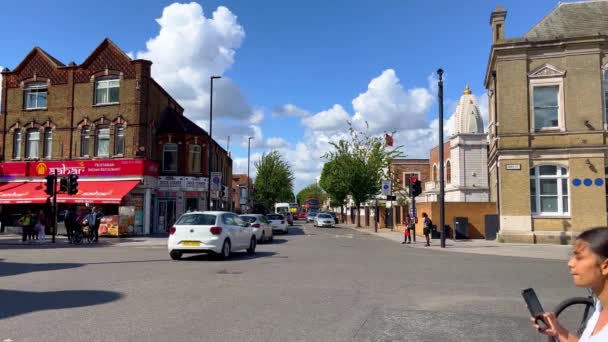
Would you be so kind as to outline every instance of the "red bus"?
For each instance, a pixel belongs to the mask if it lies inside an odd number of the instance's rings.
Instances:
[[[307,198],[305,201],[304,205],[300,206],[300,210],[298,213],[298,218],[301,218],[306,219],[307,215],[307,213],[311,210],[315,211],[319,209],[320,208],[320,204],[318,199],[316,198]]]

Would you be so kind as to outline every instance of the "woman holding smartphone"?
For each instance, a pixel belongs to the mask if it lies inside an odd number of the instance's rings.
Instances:
[[[542,331],[540,326],[535,323],[536,318],[531,319],[535,328],[542,334],[553,337],[557,342],[569,342],[573,341],[584,342],[591,342],[608,341],[608,310],[602,310],[608,306],[608,227],[602,227],[588,230],[580,234],[574,242],[573,254],[568,263],[569,268],[574,284],[578,287],[590,288],[596,297],[595,311],[588,321],[585,329],[580,338],[574,335],[562,326],[557,319],[554,313],[549,312],[542,314],[541,318],[548,326]]]

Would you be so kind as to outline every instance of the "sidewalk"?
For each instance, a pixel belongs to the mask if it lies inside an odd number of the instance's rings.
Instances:
[[[69,244],[66,236],[62,235],[56,235],[56,243],[52,243],[52,235],[46,235],[46,241],[36,240],[22,241],[22,236],[17,234],[5,233],[0,234],[0,248],[11,246],[20,246],[34,248],[38,246],[47,248],[56,247],[83,246],[89,245],[86,241],[79,245],[73,245]],[[167,242],[167,236],[134,236],[132,237],[100,237],[98,242],[94,245],[103,246],[137,247],[166,246]]]
[[[571,245],[515,244],[484,240],[452,240],[446,239],[446,248],[441,248],[439,239],[431,239],[431,247],[425,247],[425,237],[416,235],[416,243],[408,244],[403,244],[404,248],[418,248],[454,252],[475,254],[505,256],[546,259],[559,260],[568,260],[572,249]],[[404,240],[403,232],[392,231],[389,229],[379,229],[378,233],[375,233],[373,228],[358,228],[353,224],[341,224],[339,225],[366,234],[370,234],[400,243]]]

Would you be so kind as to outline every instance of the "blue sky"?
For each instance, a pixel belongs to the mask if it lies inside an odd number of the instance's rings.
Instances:
[[[495,5],[502,4],[507,11],[506,32],[508,37],[521,36],[557,5],[557,1],[425,1],[403,0],[369,1],[287,1],[275,0],[203,1],[193,4],[154,0],[140,1],[35,1],[6,1],[0,14],[4,29],[0,65],[13,69],[34,46],[39,46],[66,64],[72,60],[80,64],[105,37],[109,37],[125,51],[154,61],[153,76],[187,108],[187,115],[206,128],[208,111],[208,76],[215,72],[226,77],[217,81],[214,106],[214,135],[225,145],[227,135],[231,136],[231,147],[237,172],[246,170],[246,136],[255,136],[253,161],[264,151],[276,148],[291,162],[296,175],[296,190],[314,181],[322,165],[321,155],[327,148],[327,142],[340,137],[345,131],[346,119],[372,122],[372,133],[397,130],[396,141],[404,145],[407,157],[425,157],[436,140],[433,134],[437,110],[432,76],[439,66],[446,71],[446,115],[450,115],[467,82],[478,98],[484,112],[483,80],[490,46],[489,16]],[[212,15],[219,5],[226,7],[216,16]],[[152,39],[156,41],[155,47],[145,44]]]

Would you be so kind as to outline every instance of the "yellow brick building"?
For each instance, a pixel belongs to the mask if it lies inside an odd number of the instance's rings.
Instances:
[[[520,38],[505,38],[506,11],[499,6],[491,15],[492,45],[484,83],[490,97],[489,153],[488,164],[490,181],[491,201],[496,202],[500,219],[500,239],[507,242],[552,243],[568,243],[580,232],[591,227],[607,225],[606,179],[608,123],[608,23],[608,1],[587,1],[560,4]]]

